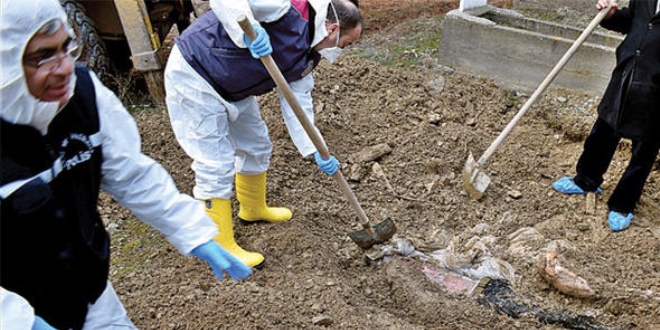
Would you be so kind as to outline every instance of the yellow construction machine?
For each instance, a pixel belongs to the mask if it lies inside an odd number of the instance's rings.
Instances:
[[[163,70],[165,62],[163,56],[163,42],[175,25],[179,32],[184,30],[194,19],[210,9],[208,0],[59,0],[67,13],[69,22],[77,32],[86,48],[81,60],[94,70],[103,81],[112,87],[114,76],[131,71],[136,72],[143,78],[153,102],[160,103],[164,102]]]

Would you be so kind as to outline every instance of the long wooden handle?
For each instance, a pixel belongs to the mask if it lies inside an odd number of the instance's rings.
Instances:
[[[519,121],[532,105],[545,90],[573,55],[603,19],[613,5],[614,0],[612,0],[606,8],[601,9],[584,31],[580,35],[548,75],[511,121],[500,134],[491,144],[478,161],[479,166],[484,165],[502,143]]]
[[[297,100],[295,95],[271,56],[267,55],[260,58],[262,62],[289,104],[293,110],[295,115],[302,125],[305,131],[310,138],[323,159],[327,160],[331,155],[320,134],[307,116]],[[350,204],[356,212],[364,228],[373,232],[372,226],[366,214],[360,205],[356,197],[344,177],[341,171],[337,170],[332,176],[335,181],[339,184],[344,195],[348,200]],[[256,33],[251,24],[245,15],[241,15],[237,20],[250,42],[256,38]]]

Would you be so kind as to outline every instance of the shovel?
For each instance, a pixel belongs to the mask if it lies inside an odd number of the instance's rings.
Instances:
[[[462,177],[465,189],[469,196],[473,199],[477,200],[481,198],[492,180],[483,172],[482,168],[518,122],[531,106],[545,90],[577,50],[602,20],[611,8],[614,1],[611,1],[608,7],[601,9],[584,31],[578,37],[545,79],[538,87],[507,126],[492,143],[477,162],[472,153],[470,153],[464,167]]]
[[[339,184],[344,196],[348,199],[349,203],[357,213],[362,225],[363,229],[348,234],[351,239],[359,246],[364,249],[370,248],[372,245],[389,240],[396,233],[396,227],[391,219],[387,219],[373,226],[366,215],[340,170],[337,170],[332,176],[335,181]],[[321,156],[325,160],[330,159],[330,153],[321,136],[304,112],[288,84],[271,56],[269,55],[260,58],[262,62],[289,104],[308,135]],[[239,24],[250,41],[254,40],[256,34],[251,24],[245,15],[241,15],[238,19]]]

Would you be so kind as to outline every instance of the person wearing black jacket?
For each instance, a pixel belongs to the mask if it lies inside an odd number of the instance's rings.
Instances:
[[[601,24],[604,28],[626,34],[625,38],[616,50],[616,64],[609,83],[598,109],[598,117],[584,144],[584,150],[577,163],[575,177],[564,177],[553,183],[553,188],[565,194],[585,194],[589,191],[600,192],[599,187],[621,139],[626,138],[632,141],[632,156],[626,169],[608,200],[608,224],[613,231],[620,231],[629,227],[633,218],[633,212],[637,203],[641,197],[644,185],[660,149],[660,58],[660,0],[631,0],[627,8],[618,8],[615,2]],[[597,9],[606,8],[611,0],[598,0]]]

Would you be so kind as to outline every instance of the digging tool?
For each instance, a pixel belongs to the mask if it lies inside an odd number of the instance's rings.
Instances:
[[[341,171],[337,170],[332,176],[335,181],[339,184],[343,194],[348,199],[349,203],[357,213],[362,225],[363,229],[348,234],[351,239],[360,247],[366,249],[377,243],[383,242],[388,240],[396,233],[396,227],[391,219],[387,219],[373,226],[358,201],[344,177]],[[270,55],[261,57],[262,62],[289,104],[319,153],[324,160],[330,159],[330,153],[320,134],[315,128],[308,117],[307,117],[281,72]],[[255,32],[251,24],[245,15],[241,15],[238,19],[239,24],[251,42],[256,36]]]
[[[611,8],[614,1],[611,1],[608,7],[601,9],[595,17],[567,51],[545,79],[537,88],[534,92],[511,121],[476,162],[474,156],[470,153],[464,167],[462,177],[465,189],[470,197],[477,200],[481,198],[492,180],[482,171],[482,168],[489,159],[494,153],[522,117],[545,90],[577,50],[602,20]]]

